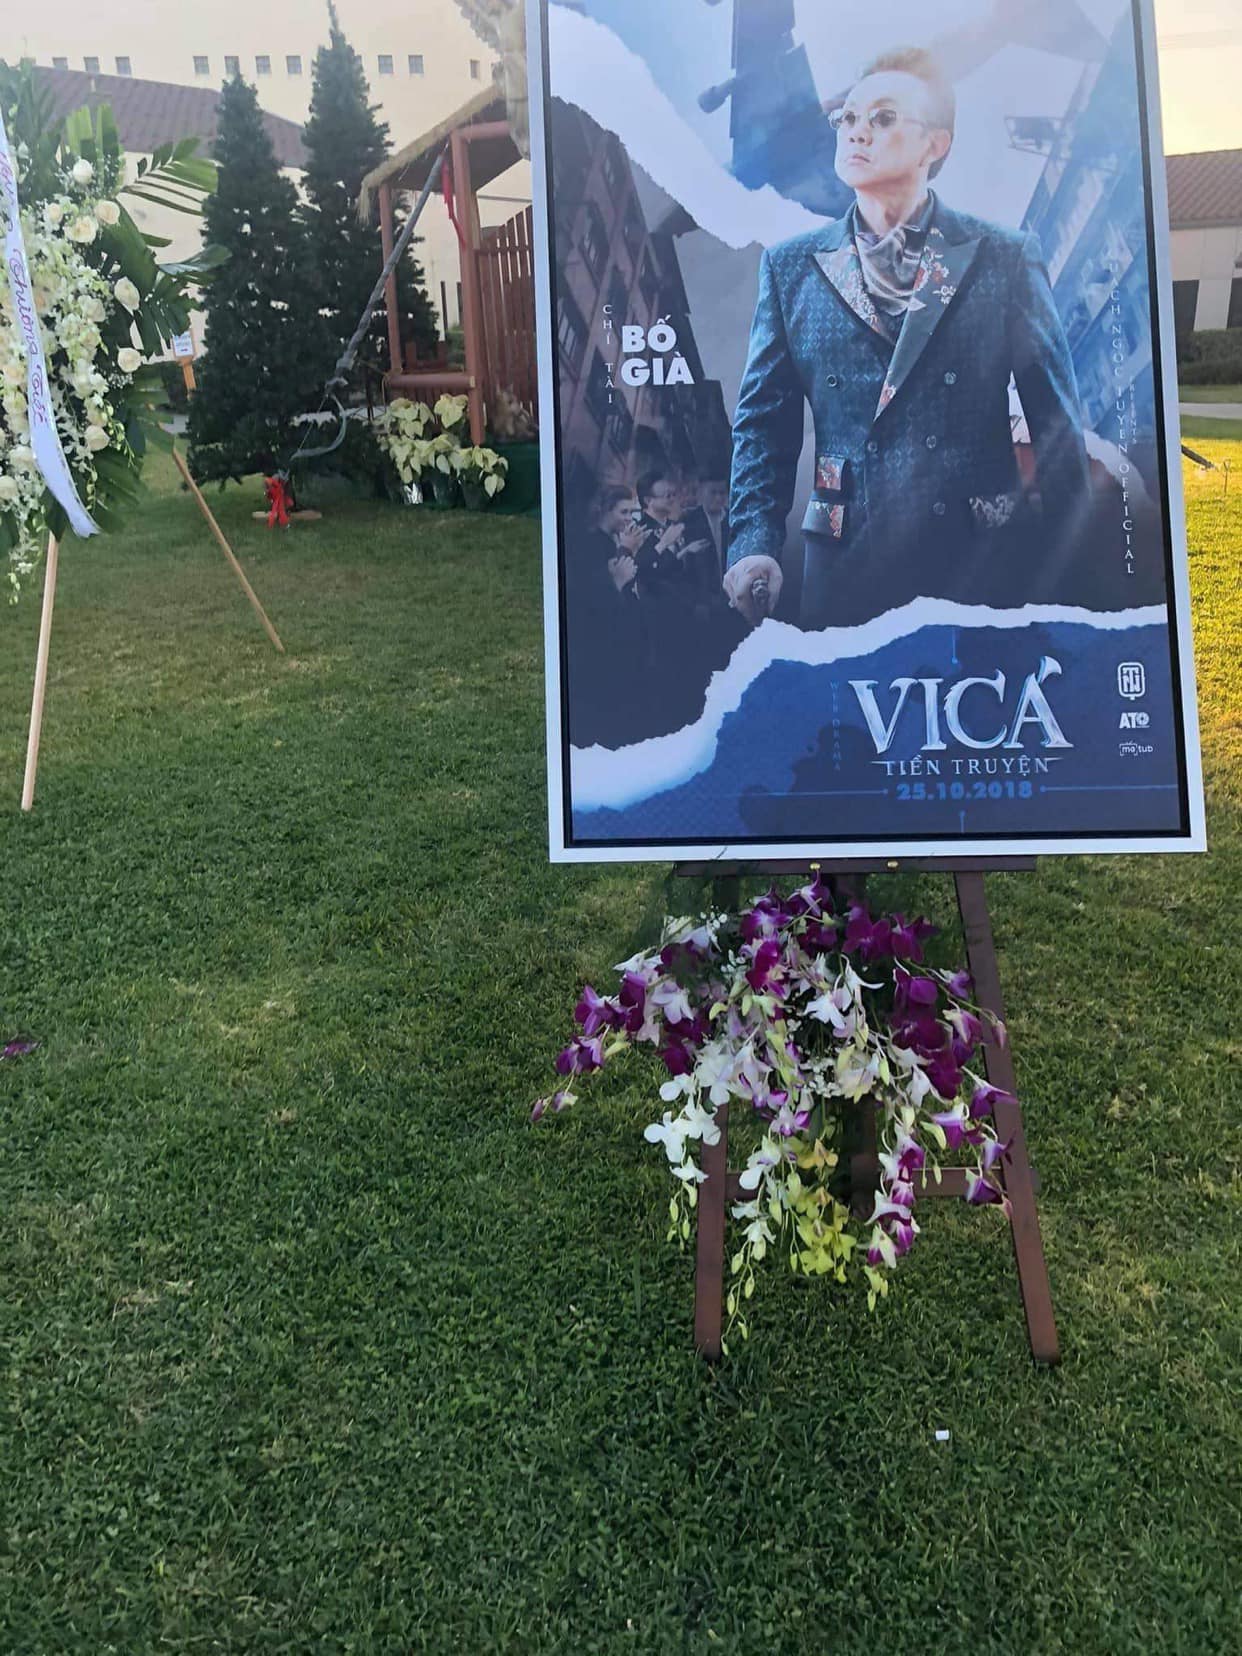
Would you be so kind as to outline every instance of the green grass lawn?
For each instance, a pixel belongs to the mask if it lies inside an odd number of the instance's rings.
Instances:
[[[1223,385],[1184,385],[1179,388],[1180,401],[1200,403],[1225,402],[1232,403],[1242,402],[1242,385],[1233,384]]]
[[[1198,439],[1215,439],[1229,441],[1235,449],[1242,440],[1242,420],[1209,416],[1196,417],[1182,414],[1180,421],[1182,438],[1198,447]]]
[[[125,537],[64,550],[36,812],[17,812],[39,605],[0,611],[0,1032],[38,1035],[36,1055],[0,1065],[1,1650],[17,1652],[807,1652],[1227,1653],[1242,1647],[1239,1273],[1242,811],[1242,493],[1220,473],[1187,472],[1211,853],[1205,857],[1060,860],[989,881],[1064,1353],[1057,1372],[1030,1364],[1008,1237],[996,1215],[938,1205],[877,1316],[853,1293],[772,1275],[755,1302],[751,1343],[715,1372],[691,1354],[691,1262],[665,1244],[665,1158],[642,1142],[652,1072],[612,1076],[571,1120],[529,1128],[578,984],[628,954],[663,901],[661,868],[553,869],[546,864],[537,526],[341,501],[319,524],[272,535],[249,519],[254,497],[229,490],[219,513],[289,649],[273,652],[165,458],[148,508]],[[879,895],[948,919],[948,881],[894,876]]]

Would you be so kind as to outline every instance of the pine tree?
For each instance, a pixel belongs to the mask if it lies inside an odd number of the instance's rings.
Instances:
[[[297,415],[318,408],[322,390],[322,363],[327,348],[313,268],[293,184],[280,173],[254,88],[235,76],[222,89],[214,154],[219,166],[218,189],[205,205],[205,240],[227,247],[230,257],[205,295],[205,349],[189,419],[191,468],[200,479],[240,478],[248,472],[272,470],[286,459],[297,438],[291,422]]]
[[[383,263],[377,210],[366,226],[358,221],[357,204],[363,178],[390,153],[387,125],[378,119],[360,59],[340,29],[334,3],[329,0],[330,42],[316,53],[309,118],[303,131],[308,160],[304,181],[306,203],[303,210],[334,350],[324,368],[324,379],[358,323]],[[437,318],[425,291],[423,271],[410,254],[398,269],[398,297],[403,342],[416,342],[421,353],[431,350],[438,339]],[[381,301],[362,349],[375,362],[386,360],[386,313]]]

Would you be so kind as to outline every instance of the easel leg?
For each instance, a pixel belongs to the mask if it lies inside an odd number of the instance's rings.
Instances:
[[[41,621],[37,649],[36,666],[21,807],[27,813],[33,808],[50,650],[50,642],[58,568],[58,540],[53,536],[49,536],[46,557]]]
[[[995,1111],[995,1126],[1001,1141],[1011,1140],[1010,1157],[1003,1165],[1005,1186],[1012,1208],[1011,1222],[1016,1263],[1032,1355],[1036,1362],[1053,1365],[1061,1358],[1021,1111],[1017,1104],[998,1105]],[[1000,979],[982,872],[959,872],[954,877],[970,972],[973,977],[978,1004],[999,1018],[1003,1016]],[[1016,1096],[1014,1068],[1009,1047],[987,1040],[983,1050],[988,1081]]]
[[[715,1362],[721,1355],[728,1147],[728,1105],[723,1105],[715,1113],[721,1136],[714,1146],[703,1145],[702,1166],[707,1178],[698,1188],[695,1293],[695,1346],[700,1355]]]

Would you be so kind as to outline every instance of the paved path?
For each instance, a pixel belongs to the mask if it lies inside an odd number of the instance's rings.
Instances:
[[[1237,420],[1242,419],[1242,403],[1203,403],[1181,402],[1179,406],[1181,414],[1202,418],[1213,418]]]

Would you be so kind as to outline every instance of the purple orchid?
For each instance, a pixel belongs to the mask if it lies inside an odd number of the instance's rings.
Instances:
[[[899,959],[906,959],[919,964],[923,959],[923,944],[937,929],[929,922],[921,918],[908,923],[903,915],[895,915],[891,935],[892,954]]]
[[[761,994],[776,986],[775,981],[782,953],[780,944],[773,938],[767,938],[752,949],[751,964],[745,975],[749,987],[757,994]]]
[[[1008,1155],[1012,1146],[1012,1138],[1003,1142],[996,1140],[987,1140],[984,1144],[982,1151],[982,1169],[985,1174],[990,1173],[996,1165],[1004,1160]]]
[[[965,1106],[959,1102],[949,1110],[932,1115],[930,1119],[944,1133],[948,1149],[955,1150],[968,1140],[972,1130]]]
[[[531,1122],[538,1122],[549,1110],[555,1114],[561,1113],[577,1102],[576,1095],[565,1088],[547,1096],[537,1100],[531,1111]]]
[[[910,1008],[927,1009],[935,1007],[940,995],[940,985],[934,980],[924,976],[914,976],[899,968],[895,976],[894,1015],[901,1018]]]
[[[996,1104],[1016,1104],[1017,1100],[1009,1093],[988,1083],[976,1083],[975,1091],[970,1102],[969,1112],[971,1117],[977,1121],[993,1115]]]
[[[578,1037],[556,1057],[555,1066],[558,1073],[564,1075],[590,1073],[603,1067],[602,1037],[598,1035],[592,1037]]]
[[[974,986],[970,975],[966,970],[961,970],[947,977],[946,986],[949,994],[959,1001],[965,1001],[972,999]]]
[[[868,910],[862,905],[857,905],[850,910],[846,932],[840,947],[846,954],[856,952],[867,962],[892,957],[892,922],[885,918],[873,920]]]
[[[965,1008],[953,1007],[946,1013],[945,1020],[954,1031],[958,1039],[969,1051],[973,1051],[983,1040],[985,1031],[981,1020],[974,1014]]]
[[[1000,1190],[981,1175],[973,1174],[968,1179],[965,1200],[970,1205],[1005,1205],[1006,1198]]]
[[[581,1025],[585,1036],[590,1037],[596,1036],[602,1030],[614,1027],[622,1021],[617,1004],[599,996],[591,985],[586,985],[583,990],[582,995],[574,1010],[575,1021]]]

